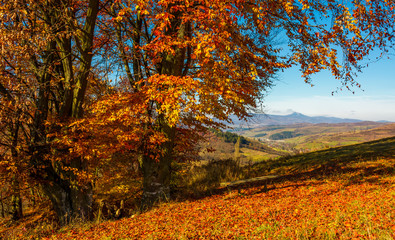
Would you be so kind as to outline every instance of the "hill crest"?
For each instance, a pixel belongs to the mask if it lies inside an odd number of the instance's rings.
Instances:
[[[304,123],[316,124],[323,123],[352,123],[363,122],[363,120],[356,119],[342,118],[333,117],[327,116],[308,116],[301,113],[295,112],[287,115],[276,115],[260,113],[253,113],[251,117],[246,120],[248,121],[240,120],[234,116],[231,117],[233,124],[229,125],[232,127],[241,128],[247,127],[248,128],[254,128],[262,126],[273,125],[290,125]],[[388,121],[378,121],[383,123]]]

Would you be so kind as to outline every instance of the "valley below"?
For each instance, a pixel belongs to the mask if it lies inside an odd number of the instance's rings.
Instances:
[[[255,162],[273,159],[283,156],[304,153],[326,149],[372,141],[384,138],[395,136],[395,123],[367,122],[360,121],[352,123],[320,123],[316,124],[308,123],[302,123],[286,125],[275,125],[261,126],[254,128],[236,128],[229,131],[229,135],[234,134],[239,135],[246,139],[245,143],[241,143],[240,148],[240,158],[245,162]],[[219,158],[226,159],[234,156],[234,146],[238,137],[234,136],[232,142],[226,139],[213,136],[209,136],[208,141],[205,146],[211,148],[216,149],[217,153],[200,153],[204,160]]]

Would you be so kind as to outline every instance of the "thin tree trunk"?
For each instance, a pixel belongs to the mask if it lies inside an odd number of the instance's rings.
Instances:
[[[15,177],[12,182],[13,193],[11,199],[11,216],[14,221],[21,219],[23,217],[22,204],[22,198],[21,198],[19,182]]]
[[[22,218],[23,217],[22,206],[22,201],[20,189],[20,183],[18,178],[17,173],[13,173],[13,177],[11,183],[11,189],[13,192],[11,200],[11,210],[12,220],[18,220]],[[17,118],[14,123],[12,128],[10,129],[12,134],[12,138],[11,157],[15,160],[12,162],[18,162],[18,154],[17,149],[16,151],[18,145],[20,124],[19,117],[19,112],[17,112]]]
[[[38,197],[38,192],[37,194],[34,187],[32,187],[30,188],[31,202],[31,207],[34,207],[32,208],[36,207],[36,197]]]
[[[4,218],[5,218],[5,212],[3,199],[2,192],[0,192],[0,202],[1,210],[0,214],[1,212],[1,217]]]

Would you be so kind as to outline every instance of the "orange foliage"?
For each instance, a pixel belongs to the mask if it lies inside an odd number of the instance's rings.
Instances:
[[[100,25],[100,41],[104,42],[103,48],[115,51],[113,56],[123,63],[125,77],[129,82],[127,93],[121,92],[96,103],[97,125],[115,127],[119,123],[119,129],[113,129],[113,134],[118,136],[117,142],[138,150],[141,142],[160,145],[169,140],[154,123],[159,116],[164,117],[166,124],[184,129],[203,129],[209,127],[224,127],[218,121],[229,121],[229,114],[235,114],[241,118],[247,117],[250,109],[256,108],[264,91],[271,86],[271,76],[279,70],[299,65],[306,82],[310,82],[310,75],[322,70],[327,69],[347,87],[360,85],[354,81],[354,73],[361,69],[360,62],[375,48],[386,52],[393,42],[393,33],[387,31],[395,26],[392,20],[395,15],[392,1],[379,2],[355,3],[346,5],[335,1],[255,1],[233,1],[229,2],[217,1],[140,1],[136,2],[124,1],[115,1],[109,11],[104,11],[102,19],[107,25]],[[289,44],[285,51],[275,46],[275,34],[282,35]],[[330,25],[326,19],[330,17],[334,20]],[[129,124],[130,129],[124,128]]]
[[[375,48],[384,53],[394,45],[395,5],[393,0],[375,1],[355,1],[346,4],[341,1],[296,1],[194,0],[180,1],[166,0],[66,1],[30,1],[4,0],[0,2],[0,112],[0,129],[6,136],[18,125],[21,129],[12,145],[8,140],[0,139],[2,155],[9,155],[12,151],[20,153],[9,166],[14,166],[22,159],[36,178],[42,178],[46,181],[66,180],[60,185],[67,191],[73,188],[69,175],[83,182],[92,180],[91,170],[103,159],[118,151],[128,151],[147,154],[151,160],[175,159],[173,147],[177,154],[194,152],[194,145],[202,132],[209,127],[224,127],[223,121],[229,121],[231,113],[243,119],[257,106],[263,94],[272,85],[271,78],[277,71],[299,65],[306,82],[310,82],[310,75],[327,68],[345,87],[358,86],[353,77],[362,67],[361,63]],[[101,77],[114,77],[113,70],[119,71],[128,84],[128,89],[95,91],[88,83],[101,87]],[[287,46],[283,49],[274,45],[277,38],[285,39]],[[52,180],[42,173],[43,169],[51,172]],[[57,163],[63,167],[58,173]],[[82,118],[85,107],[86,118]],[[23,167],[20,172],[28,172]]]

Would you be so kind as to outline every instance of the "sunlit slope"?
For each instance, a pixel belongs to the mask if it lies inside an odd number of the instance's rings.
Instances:
[[[269,185],[269,191],[265,192],[262,182],[243,186],[240,192],[223,190],[209,197],[193,200],[163,204],[156,209],[119,221],[107,222],[89,229],[76,229],[52,236],[50,239],[393,239],[395,235],[394,216],[395,218],[395,137],[371,142],[300,155],[256,165],[254,170],[256,174],[264,175],[269,173],[282,174],[281,178]]]
[[[256,174],[278,174],[285,175],[306,173],[306,171],[319,170],[333,174],[338,174],[341,169],[355,163],[360,163],[362,164],[371,161],[375,162],[380,159],[384,159],[393,162],[395,158],[395,137],[392,137],[364,143],[334,148],[297,155],[290,157],[285,157],[275,160],[266,161],[255,165]]]
[[[263,143],[253,139],[249,138],[244,143],[240,143],[238,156],[242,163],[251,163],[259,161],[277,158],[280,156],[289,155],[290,152],[274,147],[270,147],[267,143]],[[227,142],[223,137],[217,136],[213,133],[209,133],[206,137],[206,141],[201,142],[201,150],[199,154],[202,161],[205,162],[212,160],[222,160],[231,159],[235,158],[235,152],[236,142]],[[237,138],[237,134],[233,134]]]
[[[395,124],[387,124],[387,125],[376,127],[369,129],[365,129],[362,125],[360,129],[355,129],[343,132],[332,132],[303,136],[292,139],[285,140],[285,142],[294,144],[297,149],[315,150],[346,145],[354,144],[371,141],[384,138],[389,137],[395,136]]]
[[[395,124],[386,124],[374,122],[361,122],[357,123],[327,124],[303,124],[274,126],[268,126],[263,128],[251,129],[238,132],[240,134],[247,137],[263,140],[269,140],[268,144],[283,145],[290,149],[292,148],[301,151],[306,152],[335,147],[360,143],[395,136]]]

